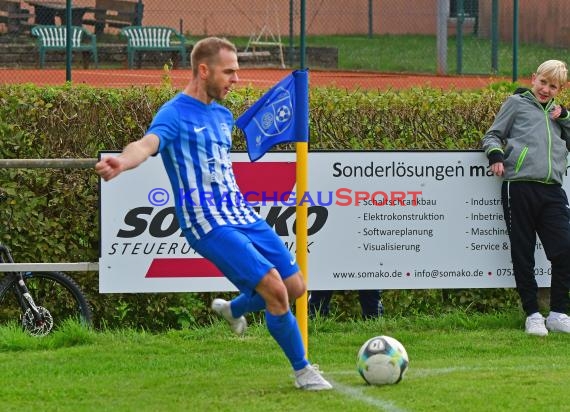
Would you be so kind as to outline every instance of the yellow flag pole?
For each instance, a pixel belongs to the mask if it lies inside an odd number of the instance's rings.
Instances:
[[[303,125],[302,136],[297,136],[296,151],[297,206],[296,207],[296,254],[299,265],[304,277],[305,283],[308,287],[308,208],[307,204],[301,204],[299,199],[303,199],[303,195],[308,192],[308,147],[309,133],[308,118],[309,114],[308,79],[308,73],[305,74],[302,90],[298,90],[297,97],[301,92],[303,95],[302,109],[306,115],[305,124]],[[308,306],[307,291],[296,302],[296,316],[300,331],[304,343],[307,359],[309,354],[308,337]],[[306,46],[306,0],[300,0],[300,70],[306,70],[305,60]]]
[[[296,189],[297,195],[296,218],[296,256],[298,264],[302,272],[306,284],[308,284],[308,211],[307,202],[300,203],[303,197],[303,194],[308,193],[308,142],[296,142],[296,174],[297,184]],[[296,317],[304,344],[306,353],[308,358],[308,302],[307,291],[303,295],[296,300]]]

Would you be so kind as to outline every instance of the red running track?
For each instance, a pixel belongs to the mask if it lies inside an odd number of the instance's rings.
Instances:
[[[376,73],[370,72],[352,72],[311,70],[309,76],[310,86],[333,86],[349,89],[372,89],[385,90],[427,86],[439,89],[480,89],[492,83],[502,81],[509,81],[509,79],[489,76],[448,76]],[[138,70],[114,69],[74,69],[71,75],[72,84],[87,84],[97,87],[126,87],[134,85],[160,86],[165,72],[158,69],[150,70],[146,69]],[[0,69],[0,83],[31,83],[39,85],[62,85],[65,81],[65,69]],[[274,84],[289,73],[289,69],[251,69],[247,68],[239,70],[240,81],[238,85],[245,86],[250,85],[267,88]],[[178,89],[183,88],[191,77],[191,70],[171,70],[170,75],[173,86]]]

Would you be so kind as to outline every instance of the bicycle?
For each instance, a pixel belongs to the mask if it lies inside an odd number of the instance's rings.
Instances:
[[[5,326],[16,321],[20,323],[24,331],[34,336],[45,336],[69,320],[75,320],[88,327],[92,327],[92,313],[89,303],[77,283],[69,276],[60,272],[4,272],[5,276],[0,281],[0,326]],[[0,242],[0,263],[15,263],[8,247]]]

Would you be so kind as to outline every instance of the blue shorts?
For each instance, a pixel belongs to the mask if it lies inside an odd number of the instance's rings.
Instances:
[[[295,258],[287,248],[284,243],[275,232],[263,219],[250,225],[230,226],[222,226],[215,228],[191,246],[201,255],[215,264],[218,269],[243,293],[251,296],[262,278],[274,267],[284,280],[300,270]]]

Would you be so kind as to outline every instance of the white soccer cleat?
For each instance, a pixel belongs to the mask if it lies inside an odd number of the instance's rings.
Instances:
[[[545,325],[545,319],[539,314],[534,314],[526,318],[525,327],[525,332],[528,334],[538,336],[544,336],[548,335],[548,331]]]
[[[546,327],[549,331],[553,332],[557,332],[570,333],[570,318],[566,314],[562,314],[556,317],[551,315],[546,319]]]
[[[223,299],[218,298],[214,299],[211,305],[212,310],[223,317],[229,324],[233,332],[238,335],[243,335],[247,327],[247,322],[244,316],[240,316],[239,318],[234,318],[232,314],[230,306],[230,302]]]
[[[314,391],[325,390],[329,390],[333,388],[331,384],[326,380],[324,379],[319,370],[317,365],[307,365],[306,367],[298,371],[295,371],[295,386],[300,389]]]

